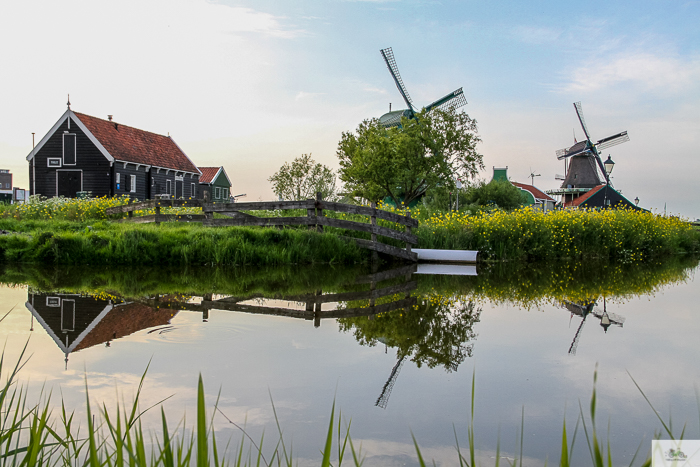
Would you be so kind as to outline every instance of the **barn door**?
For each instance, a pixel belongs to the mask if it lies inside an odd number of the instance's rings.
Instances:
[[[67,171],[57,171],[57,195],[69,198],[73,198],[77,196],[77,192],[82,191],[82,171],[65,170]]]

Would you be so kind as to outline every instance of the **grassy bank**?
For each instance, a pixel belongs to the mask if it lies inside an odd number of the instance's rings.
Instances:
[[[27,234],[0,238],[0,262],[40,262],[70,264],[251,264],[262,265],[327,262],[350,263],[364,261],[368,256],[354,247],[338,240],[337,235],[368,238],[370,234],[326,227],[327,234],[317,235],[303,228],[286,228],[282,231],[262,228],[227,228],[205,229],[196,225],[114,225],[110,222],[124,215],[105,215],[107,208],[128,203],[128,197],[81,200],[58,198],[44,200],[34,199],[28,204],[14,206],[0,205],[0,229]],[[415,208],[411,213],[421,224],[414,232],[418,238],[418,248],[477,250],[484,261],[520,260],[525,261],[546,261],[559,258],[586,259],[601,258],[624,262],[645,260],[672,255],[700,252],[700,231],[681,219],[656,215],[648,212],[619,210],[591,211],[566,210],[546,213],[525,209],[508,212],[499,210],[483,211],[473,214],[462,212],[436,214]],[[369,217],[326,212],[327,216],[368,223]],[[261,216],[306,215],[302,211],[271,211],[254,213]],[[163,213],[180,214],[200,212],[199,208],[164,208]],[[378,224],[403,230],[401,226],[380,220]],[[387,243],[403,247],[401,242],[383,239]]]
[[[322,234],[306,230],[245,228],[241,227],[207,228],[201,226],[170,223],[159,225],[142,225],[118,224],[106,221],[86,222],[52,221],[22,221],[9,218],[0,220],[0,229],[15,233],[0,236],[0,261],[7,263],[79,264],[102,265],[265,265],[327,263],[355,263],[364,261],[368,256],[366,252],[332,234]]]
[[[419,248],[457,249],[478,250],[484,259],[497,260],[548,260],[556,258],[571,258],[578,259],[601,258],[625,261],[645,260],[656,257],[700,251],[700,233],[689,223],[674,217],[666,217],[647,212],[619,210],[591,211],[575,210],[564,210],[545,213],[528,209],[522,209],[511,212],[499,211],[474,215],[462,213],[441,213],[437,214],[419,213],[416,217],[422,222],[416,233],[419,238]]]

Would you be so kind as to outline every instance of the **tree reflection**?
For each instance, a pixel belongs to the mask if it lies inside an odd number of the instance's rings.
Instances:
[[[409,358],[419,367],[426,365],[430,368],[441,366],[448,371],[455,371],[464,360],[472,355],[473,342],[477,335],[474,331],[474,325],[479,321],[481,309],[476,307],[473,302],[460,295],[451,295],[428,294],[417,297],[417,304],[411,307],[371,317],[345,318],[339,319],[340,329],[345,332],[351,332],[360,344],[370,346],[382,343],[389,347],[396,348],[398,359]]]

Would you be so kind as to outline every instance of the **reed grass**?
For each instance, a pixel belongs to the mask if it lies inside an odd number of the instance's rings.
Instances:
[[[184,417],[173,429],[160,402],[144,409],[139,402],[148,368],[143,373],[131,405],[119,403],[110,411],[104,403],[93,412],[86,376],[85,384],[86,430],[81,432],[81,424],[62,402],[59,416],[54,415],[50,394],[34,405],[28,400],[26,388],[18,383],[18,376],[26,360],[26,344],[17,361],[8,371],[3,352],[0,358],[0,375],[6,379],[0,391],[0,464],[23,467],[46,466],[117,467],[134,466],[163,467],[188,466],[206,467],[234,466],[238,467],[295,465],[292,446],[285,439],[273,404],[278,437],[271,449],[265,450],[263,435],[257,444],[244,429],[224,415],[218,407],[218,397],[212,408],[208,410],[202,377],[198,379],[195,425],[189,428]],[[593,390],[589,405],[588,418],[582,404],[572,437],[568,436],[566,419],[563,423],[559,467],[570,467],[578,430],[582,427],[593,467],[613,467],[612,447],[609,438],[601,436],[596,423],[597,391],[597,367],[593,379]],[[323,467],[340,466],[346,462],[360,467],[364,461],[361,445],[356,449],[350,434],[350,421],[343,426],[341,412],[336,416],[335,400],[331,407],[326,437],[319,452],[319,464]],[[475,403],[475,371],[472,376],[470,418],[467,430],[468,455],[463,454],[455,429],[456,461],[463,467],[477,467],[474,419]],[[231,449],[231,441],[223,445],[217,441],[214,420],[218,413],[242,432],[241,442]],[[160,410],[161,429],[148,431],[142,427],[142,416],[159,406]],[[522,466],[524,447],[524,408],[517,457],[510,463],[511,467]],[[675,440],[671,426],[661,418],[641,388],[637,385],[640,392],[658,417],[668,436]],[[418,440],[411,434],[417,461],[422,466],[428,465],[421,452]],[[500,440],[494,463],[498,467],[500,460]],[[649,467],[651,460],[648,454],[641,467]],[[634,464],[641,450],[641,443],[630,464]],[[345,455],[349,446],[351,459]],[[685,427],[680,435],[681,440],[685,434]]]
[[[103,221],[94,223],[58,221],[18,221],[14,219],[0,219],[0,228],[16,234],[0,236],[0,263],[19,263],[115,265],[265,265],[327,263],[353,264],[365,261],[370,257],[367,252],[331,234],[305,230],[233,227],[209,228],[198,225],[185,225],[170,223],[159,225],[139,225],[119,224]]]

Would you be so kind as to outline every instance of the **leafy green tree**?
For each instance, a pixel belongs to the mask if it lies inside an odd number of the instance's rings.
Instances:
[[[310,154],[303,154],[290,164],[286,162],[274,175],[267,179],[272,183],[273,192],[284,200],[302,200],[315,198],[317,192],[321,192],[324,199],[329,200],[336,199],[336,177],[334,172],[326,166],[316,162],[312,159]]]
[[[363,121],[354,133],[350,132],[343,133],[337,152],[340,164],[339,177],[345,184],[346,191],[372,201],[377,201],[387,196],[391,197],[395,204],[407,206],[414,200],[424,195],[427,190],[439,185],[454,187],[455,179],[465,180],[475,176],[483,165],[483,156],[477,152],[476,145],[481,141],[477,134],[476,121],[463,112],[434,110],[428,113],[419,112],[415,119],[403,119],[400,127],[385,128],[375,119]]]
[[[487,183],[482,182],[468,188],[464,195],[464,203],[482,206],[494,206],[508,210],[512,210],[522,206],[524,201],[522,193],[520,189],[509,182],[505,181],[494,181]]]

